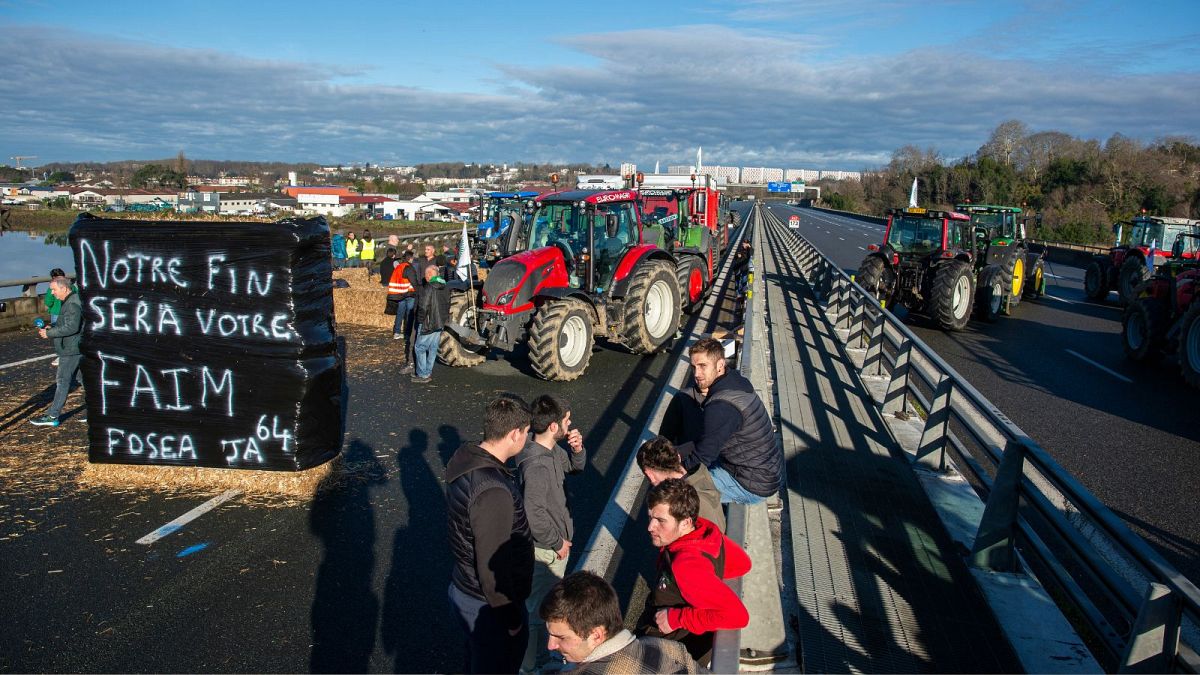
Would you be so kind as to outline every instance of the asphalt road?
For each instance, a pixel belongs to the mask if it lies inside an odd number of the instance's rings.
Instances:
[[[0,598],[4,599],[0,671],[215,672],[462,672],[462,635],[452,619],[446,598],[451,558],[446,542],[442,468],[457,446],[480,436],[483,403],[502,391],[532,397],[548,391],[570,401],[576,426],[583,431],[589,459],[584,474],[567,478],[567,489],[576,524],[576,545],[582,548],[623,469],[673,357],[666,353],[644,358],[599,344],[585,376],[571,383],[548,383],[533,377],[520,353],[465,370],[436,366],[433,384],[417,385],[398,375],[400,348],[383,332],[346,327],[349,406],[344,458],[359,467],[357,478],[323,490],[309,504],[239,496],[150,546],[134,541],[216,494],[172,494],[140,489],[80,489],[74,480],[86,456],[85,425],[69,416],[79,408],[78,393],[69,398],[63,425],[55,429],[34,428],[26,422],[49,402],[54,374],[45,360],[0,370]],[[9,363],[50,351],[31,331],[0,336],[0,363]],[[702,331],[730,321],[726,311],[697,322]]]
[[[1051,264],[1047,266],[1047,297],[1021,303],[1012,314],[990,325],[973,319],[963,331],[946,334],[917,315],[905,318],[914,332],[1114,511],[1193,581],[1200,581],[1200,502],[1192,491],[1200,478],[1200,431],[1195,414],[1200,393],[1184,384],[1174,363],[1140,367],[1124,357],[1120,335],[1121,313],[1113,294],[1106,304],[1087,302],[1082,291],[1083,269]],[[850,274],[856,271],[870,243],[882,243],[884,226],[819,211],[779,205],[770,209],[786,223],[793,214],[801,218],[800,233]]]

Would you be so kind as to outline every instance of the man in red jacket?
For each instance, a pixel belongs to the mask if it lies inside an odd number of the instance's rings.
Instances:
[[[658,579],[639,624],[639,634],[678,640],[700,664],[707,664],[711,654],[714,630],[742,629],[748,624],[749,616],[744,604],[722,580],[742,576],[750,570],[751,562],[746,553],[711,522],[698,516],[700,500],[695,489],[683,479],[669,479],[661,482],[650,490],[648,500],[650,523],[648,527],[652,543],[660,548],[657,564]]]

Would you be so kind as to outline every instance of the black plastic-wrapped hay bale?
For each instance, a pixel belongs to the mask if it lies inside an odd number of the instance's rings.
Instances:
[[[260,222],[157,222],[95,218],[83,213],[69,230],[84,318],[82,369],[89,421],[89,461],[106,463],[296,471],[320,465],[339,453],[342,431],[341,401],[342,365],[337,353],[331,282],[330,233],[324,218]]]

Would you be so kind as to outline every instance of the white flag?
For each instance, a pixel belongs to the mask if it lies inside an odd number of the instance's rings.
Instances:
[[[464,221],[459,249],[456,273],[459,279],[465,281],[469,279],[470,273],[471,259],[466,224]]]
[[[918,183],[918,179],[914,178],[910,194],[909,203],[909,207],[914,207],[914,208],[918,206],[917,197]]]

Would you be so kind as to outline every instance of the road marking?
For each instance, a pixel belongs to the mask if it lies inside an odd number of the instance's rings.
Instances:
[[[1101,370],[1126,383],[1132,384],[1133,380],[1112,370],[1105,366],[1071,349],[1067,349],[1066,352]]]
[[[1055,279],[1069,279],[1069,277],[1066,277],[1050,273],[1044,273],[1044,276]]]
[[[845,241],[845,238],[843,237],[839,237],[837,238],[841,241]]]
[[[1047,293],[1042,297],[1044,297],[1068,304],[1079,304],[1078,302],[1060,297]]]
[[[47,355],[25,359],[20,361],[0,365],[0,370],[25,364],[38,361],[54,358],[57,354],[52,353]]]
[[[137,544],[150,545],[181,529],[185,525],[227,501],[240,494],[240,491],[231,489],[226,491],[151,532],[136,541]]]
[[[859,246],[857,248],[864,251],[866,250],[865,247]]]

